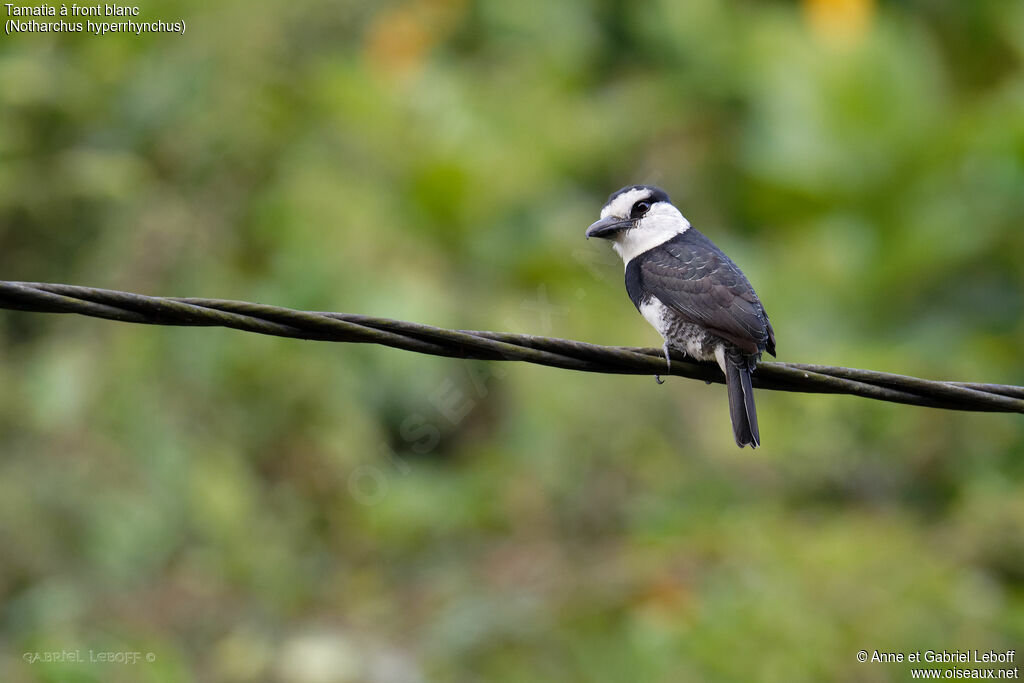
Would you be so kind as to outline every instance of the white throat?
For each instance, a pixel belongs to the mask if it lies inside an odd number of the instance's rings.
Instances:
[[[659,202],[654,204],[648,212],[640,221],[637,227],[624,230],[613,239],[613,248],[620,256],[625,264],[637,256],[690,229],[690,223],[674,206],[666,202]]]

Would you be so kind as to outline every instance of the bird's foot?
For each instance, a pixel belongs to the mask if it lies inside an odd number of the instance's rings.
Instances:
[[[670,356],[669,345],[667,341],[663,345],[663,350],[665,357],[667,365],[668,373],[671,374],[671,360]],[[660,375],[655,375],[656,383],[660,385],[664,384],[665,380],[661,379]]]

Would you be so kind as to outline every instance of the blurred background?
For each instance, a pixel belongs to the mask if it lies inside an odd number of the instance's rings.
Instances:
[[[1024,649],[1024,421],[1021,416],[957,413],[837,397],[758,392],[763,448],[739,451],[732,441],[724,388],[680,379],[593,375],[520,364],[468,363],[376,347],[281,340],[226,330],[135,326],[91,319],[0,311],[0,678],[6,681],[692,681],[908,681],[907,664],[857,664],[857,650]],[[780,359],[876,369],[935,378],[1024,385],[1024,3],[843,0],[698,2],[419,0],[378,3],[234,1],[145,5],[138,20],[187,21],[185,35],[16,35],[0,38],[0,277],[371,314],[449,327],[535,333],[619,346],[661,343],[624,294],[621,263],[605,243],[582,238],[610,191],[637,181],[663,185],[690,220],[735,259],[755,284],[776,328]],[[25,651],[151,651],[152,664],[26,663]]]

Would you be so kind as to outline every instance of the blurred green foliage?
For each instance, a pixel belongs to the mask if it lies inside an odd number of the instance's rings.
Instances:
[[[907,681],[907,665],[856,663],[857,650],[1007,649],[1024,643],[1024,423],[1019,416],[952,413],[844,398],[759,393],[763,449],[739,452],[732,443],[723,389],[677,379],[659,388],[651,378],[590,375],[522,365],[471,364],[385,349],[281,340],[223,330],[151,328],[80,318],[0,312],[0,675],[4,681],[507,681],[538,680]],[[452,327],[546,334],[609,344],[655,345],[658,340],[624,295],[618,258],[582,235],[609,192],[634,181],[662,184],[692,222],[732,255],[756,285],[776,327],[781,358],[963,380],[1024,384],[1024,4],[1017,2],[687,2],[432,0],[358,4],[254,1],[142,6],[142,20],[185,18],[186,35],[17,35],[0,38],[0,277],[65,282],[166,295],[235,298],[308,309],[367,313]],[[154,652],[153,664],[25,663],[22,652],[72,649]]]

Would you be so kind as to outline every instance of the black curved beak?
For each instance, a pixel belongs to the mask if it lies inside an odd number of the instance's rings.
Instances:
[[[607,239],[622,230],[633,227],[634,223],[633,219],[624,219],[613,216],[608,216],[597,221],[589,226],[585,234],[586,238],[595,237]]]

